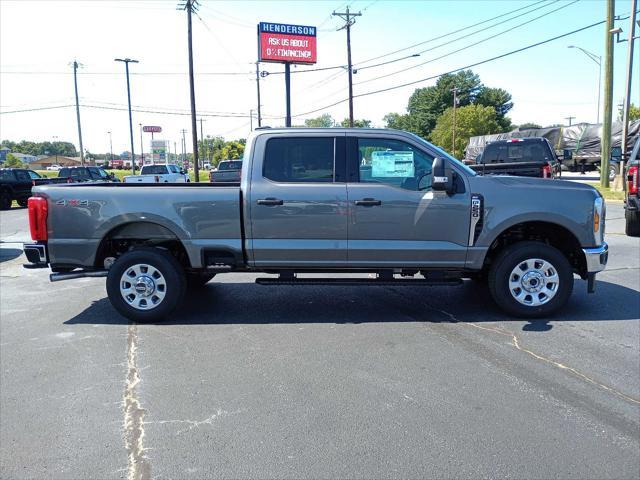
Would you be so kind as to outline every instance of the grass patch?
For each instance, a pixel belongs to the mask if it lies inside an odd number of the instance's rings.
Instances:
[[[599,182],[584,182],[596,188],[602,195],[606,200],[616,200],[621,201],[625,199],[625,191],[615,191],[608,187],[606,188],[601,186]]]

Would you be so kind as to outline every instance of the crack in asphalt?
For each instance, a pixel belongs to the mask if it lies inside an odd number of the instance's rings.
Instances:
[[[127,372],[123,403],[124,407],[124,437],[128,460],[127,476],[129,480],[147,480],[151,478],[151,467],[148,459],[144,454],[143,440],[144,436],[144,418],[146,411],[142,408],[137,396],[137,385],[141,382],[137,365],[137,325],[133,323],[128,325],[127,348]]]

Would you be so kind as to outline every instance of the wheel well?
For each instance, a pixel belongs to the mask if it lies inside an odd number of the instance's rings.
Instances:
[[[517,224],[510,227],[498,235],[491,245],[484,261],[483,269],[487,269],[500,252],[508,246],[520,241],[537,241],[542,242],[554,247],[563,253],[572,266],[574,271],[586,279],[586,263],[580,243],[573,233],[564,227],[550,222],[535,221],[533,222],[526,222]]]
[[[129,251],[142,246],[162,248],[170,252],[184,268],[191,268],[188,255],[184,246],[178,237],[169,229],[161,225],[150,222],[132,222],[115,227],[106,234],[98,246],[94,263],[97,268],[104,268],[105,259],[112,257],[116,258]]]

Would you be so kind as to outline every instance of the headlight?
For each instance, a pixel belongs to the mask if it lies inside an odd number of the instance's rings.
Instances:
[[[593,231],[597,246],[601,245],[604,240],[605,216],[605,205],[604,201],[602,197],[597,197],[594,202],[593,217]]]

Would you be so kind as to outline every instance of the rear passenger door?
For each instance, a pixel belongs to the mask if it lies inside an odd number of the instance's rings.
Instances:
[[[347,196],[345,178],[345,136],[333,133],[303,135],[262,135],[256,138],[252,153],[252,165],[247,190],[247,199],[245,212],[249,217],[248,248],[249,262],[258,267],[276,266],[281,267],[305,266],[330,267],[347,266]]]

